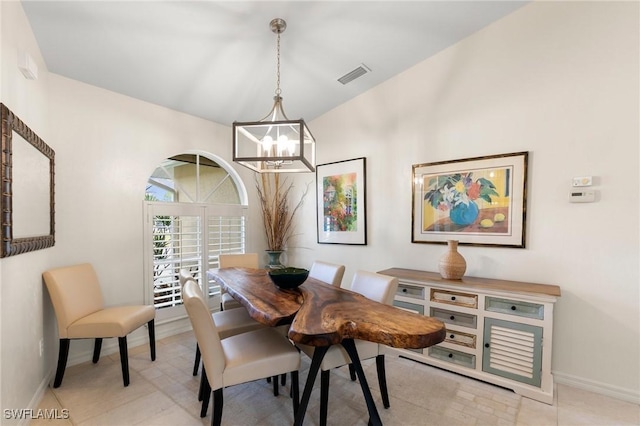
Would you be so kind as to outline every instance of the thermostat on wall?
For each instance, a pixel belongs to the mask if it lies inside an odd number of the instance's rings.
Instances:
[[[593,180],[592,176],[586,176],[582,177],[574,177],[572,180],[572,186],[575,187],[582,187],[591,186],[593,182]]]
[[[592,190],[573,190],[569,192],[569,201],[572,203],[586,203],[595,201],[595,192]]]

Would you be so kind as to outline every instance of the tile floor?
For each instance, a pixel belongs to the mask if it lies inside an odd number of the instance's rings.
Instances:
[[[555,401],[552,406],[521,397],[511,391],[394,356],[386,356],[387,378],[391,400],[390,410],[382,409],[374,363],[367,360],[363,365],[384,424],[401,426],[420,425],[529,425],[534,426],[557,425],[640,425],[640,406],[562,385],[557,385]],[[211,420],[211,406],[207,418],[201,419],[196,394],[200,379],[191,375],[196,341],[190,331],[157,341],[157,360],[151,363],[147,344],[129,349],[131,386],[123,388],[118,353],[102,358],[96,366],[89,362],[67,368],[61,388],[47,390],[39,407],[43,409],[68,409],[69,420],[32,420],[31,426],[52,425],[172,425],[209,425]],[[273,396],[271,385],[262,380],[225,389],[224,397],[223,425],[289,425],[293,423],[292,407],[287,385],[278,398]],[[329,425],[366,425],[368,418],[365,404],[358,384],[350,381],[346,367],[332,371],[329,399]],[[319,414],[319,377],[305,419],[305,425],[317,425]],[[309,360],[304,355],[300,378],[301,390],[306,379]]]

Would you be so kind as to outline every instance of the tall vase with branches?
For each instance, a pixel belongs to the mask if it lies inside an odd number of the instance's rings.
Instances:
[[[292,235],[295,215],[301,207],[308,190],[308,185],[296,204],[292,204],[291,199],[291,192],[294,185],[286,178],[281,178],[281,173],[263,173],[256,181],[256,187],[260,204],[268,250],[274,252],[283,252]],[[279,261],[274,265],[270,264],[270,266],[278,266]]]

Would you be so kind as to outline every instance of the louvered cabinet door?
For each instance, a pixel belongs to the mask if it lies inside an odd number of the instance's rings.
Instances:
[[[542,343],[542,327],[535,326],[490,318],[485,318],[484,328],[483,371],[528,384],[539,387],[541,383]]]

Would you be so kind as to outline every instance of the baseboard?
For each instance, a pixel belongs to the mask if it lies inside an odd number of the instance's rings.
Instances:
[[[563,373],[553,372],[553,376],[556,384],[561,384],[607,396],[636,404],[640,404],[640,392],[630,389],[622,388],[578,377]]]
[[[45,376],[38,387],[34,395],[26,408],[34,411],[32,413],[36,413],[39,405],[48,387],[53,376],[53,370],[50,370]],[[18,422],[18,426],[27,426],[34,420],[26,416]]]

